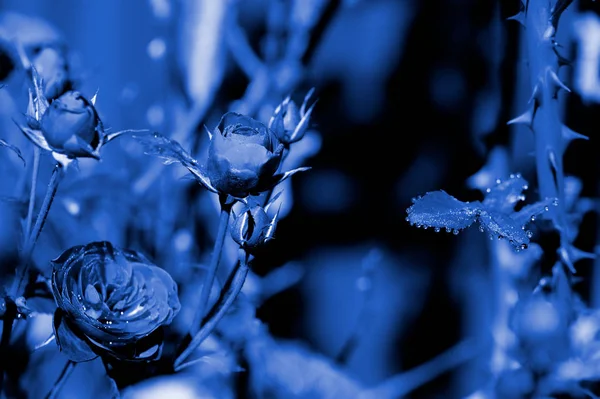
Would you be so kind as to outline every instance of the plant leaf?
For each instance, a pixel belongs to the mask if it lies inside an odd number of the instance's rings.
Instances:
[[[89,345],[76,334],[68,325],[68,321],[64,316],[64,314],[61,309],[57,309],[54,315],[53,326],[57,344],[58,344],[60,351],[71,360],[75,362],[83,362],[95,359],[98,355],[92,351]]]
[[[536,216],[540,215],[549,210],[549,206],[555,206],[552,204],[557,204],[556,199],[550,198],[537,202],[536,203],[524,206],[520,211],[515,213],[510,216],[517,223],[523,226],[530,222],[534,221]]]
[[[484,207],[487,209],[499,212],[506,213],[513,211],[515,206],[519,201],[524,200],[522,193],[528,186],[527,181],[517,174],[518,175],[512,175],[509,179],[499,182],[493,187],[491,187],[489,193],[486,194],[483,203]]]
[[[478,201],[468,203],[460,201],[446,193],[444,190],[438,190],[440,191],[430,192],[414,200],[415,202],[407,211],[408,215],[407,220],[412,224],[416,224],[418,228],[420,226],[458,230],[463,229],[470,226],[476,219],[482,204]]]
[[[196,160],[189,155],[181,146],[177,141],[168,138],[158,133],[154,133],[142,135],[134,135],[133,137],[144,146],[145,154],[155,156],[164,160],[166,165],[173,163],[178,162],[188,169],[201,184],[207,189],[212,192],[217,193],[217,190],[212,186],[208,177],[201,168]]]
[[[492,234],[498,236],[498,238],[506,238],[517,250],[526,249],[528,246],[530,241],[527,232],[523,229],[523,225],[517,222],[508,215],[497,212],[483,210],[478,218],[479,223]]]
[[[24,166],[26,165],[26,162],[21,152],[17,146],[12,145],[1,139],[0,140],[0,147],[5,147],[14,152],[22,161]]]

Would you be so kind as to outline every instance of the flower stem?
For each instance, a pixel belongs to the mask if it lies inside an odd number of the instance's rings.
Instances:
[[[27,216],[26,221],[25,232],[24,237],[26,241],[29,238],[31,231],[33,215],[35,204],[36,191],[37,185],[37,181],[39,168],[40,148],[34,145],[33,164],[32,177],[30,193]]]
[[[63,169],[61,165],[57,163],[54,168],[47,189],[46,193],[34,226],[24,245],[21,258],[20,267],[16,273],[16,277],[10,291],[11,295],[16,298],[17,296],[28,269],[30,260],[33,250],[45,223],[61,179],[63,175]]]
[[[65,365],[58,379],[50,391],[46,396],[46,399],[54,399],[57,395],[74,369],[76,363],[69,360]]]
[[[240,248],[240,260],[236,269],[233,271],[224,288],[225,293],[215,305],[204,319],[202,327],[194,337],[188,346],[174,362],[174,371],[179,371],[186,367],[197,363],[193,360],[187,363],[182,362],[213,332],[217,325],[228,311],[240,293],[246,279],[249,270],[248,265],[249,258],[247,253]]]
[[[228,227],[229,218],[232,208],[232,204],[226,204],[224,199],[221,197],[221,209],[217,234],[208,270],[201,293],[199,306],[196,312],[192,326],[192,329],[199,328],[209,301],[210,294],[215,278],[220,261]]]

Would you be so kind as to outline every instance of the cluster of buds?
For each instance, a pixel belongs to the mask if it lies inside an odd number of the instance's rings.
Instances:
[[[270,120],[268,127],[273,131],[280,141],[286,148],[290,145],[302,139],[309,127],[311,115],[316,104],[316,101],[307,109],[308,104],[314,92],[313,87],[306,95],[299,109],[294,101],[291,100],[290,96],[286,97],[276,108],[273,115]]]

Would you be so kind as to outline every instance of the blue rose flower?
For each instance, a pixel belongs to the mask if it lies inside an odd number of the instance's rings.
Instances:
[[[176,284],[167,272],[151,263],[142,255],[133,251],[117,248],[108,242],[95,242],[82,246],[72,247],[53,261],[53,273],[52,280],[53,294],[58,307],[54,316],[54,328],[57,341],[62,352],[74,362],[90,361],[100,355],[105,355],[121,360],[153,360],[160,357],[162,345],[162,326],[170,324],[180,308]]]
[[[263,124],[249,117],[228,111],[222,118],[218,126],[212,134],[207,165],[207,174],[212,185],[218,192],[236,197],[242,197],[268,190],[273,184],[272,180],[279,166],[284,146],[279,141],[272,131]]]

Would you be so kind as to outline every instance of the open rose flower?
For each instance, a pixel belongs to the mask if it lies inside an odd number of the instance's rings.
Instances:
[[[53,294],[58,307],[54,316],[54,328],[57,342],[62,352],[74,362],[90,361],[99,355],[112,357],[121,360],[153,360],[160,357],[162,342],[162,326],[170,324],[180,308],[176,284],[167,272],[151,263],[139,253],[114,247],[108,242],[95,242],[82,246],[72,247],[53,261],[53,273],[52,280]]]

